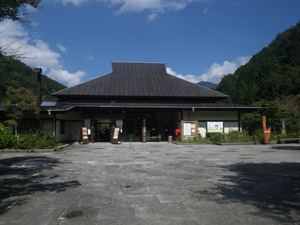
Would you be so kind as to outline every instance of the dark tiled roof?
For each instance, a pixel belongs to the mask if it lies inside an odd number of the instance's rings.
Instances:
[[[175,98],[179,97],[186,98],[205,98],[217,100],[226,99],[228,96],[212,90],[184,80],[169,74],[167,74],[165,64],[161,63],[134,63],[112,62],[112,72],[81,84],[53,93],[52,95],[59,98],[70,97],[80,96],[101,97],[114,97],[118,96],[127,97],[162,97]]]

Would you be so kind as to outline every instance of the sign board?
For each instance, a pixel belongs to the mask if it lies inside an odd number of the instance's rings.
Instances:
[[[115,127],[116,128],[113,128],[112,143],[113,144],[118,144],[119,136],[120,132],[120,128],[119,127]]]
[[[83,144],[89,144],[88,131],[87,127],[82,127],[81,131],[82,141]]]
[[[183,139],[193,138],[197,138],[198,141],[198,122],[196,121],[181,121],[181,141],[185,140]]]
[[[210,133],[223,133],[224,129],[224,125],[223,121],[219,122],[221,121],[208,121],[207,124],[207,132]]]

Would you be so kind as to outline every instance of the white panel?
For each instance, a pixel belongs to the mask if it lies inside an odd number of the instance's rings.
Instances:
[[[225,133],[229,133],[231,131],[238,131],[238,122],[225,122],[224,125],[224,131]]]
[[[198,122],[198,132],[201,136],[201,138],[205,138],[206,136],[206,122]]]

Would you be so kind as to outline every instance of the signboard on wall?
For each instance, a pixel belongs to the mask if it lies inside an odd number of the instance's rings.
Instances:
[[[198,122],[196,121],[181,121],[181,131],[182,129],[181,136],[181,141],[183,141],[183,139],[193,138],[197,138],[198,140]]]
[[[224,123],[223,121],[219,122],[221,121],[208,121],[207,124],[207,132],[210,133],[223,133],[224,129]]]

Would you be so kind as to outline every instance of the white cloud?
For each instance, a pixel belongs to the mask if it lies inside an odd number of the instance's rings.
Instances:
[[[69,48],[63,46],[59,44],[57,44],[58,49],[62,52],[65,53],[66,53]]]
[[[114,6],[119,7],[116,13],[117,14],[121,14],[127,12],[140,12],[146,10],[150,11],[150,15],[148,17],[148,21],[154,20],[158,15],[163,13],[167,11],[178,11],[183,9],[189,4],[193,2],[198,2],[203,3],[213,1],[215,0],[97,0],[103,2],[109,5],[110,6]],[[70,0],[62,0],[65,1],[72,1]]]
[[[43,73],[52,78],[60,82],[62,82],[68,85],[72,84],[73,85],[81,83],[81,79],[86,73],[82,71],[79,71],[73,74],[74,78],[71,76],[72,74],[65,71],[65,74],[69,74],[66,78],[58,77],[51,77],[53,73],[46,74],[52,69],[57,70],[61,70],[63,67],[59,59],[62,56],[58,53],[51,50],[50,45],[46,43],[40,39],[32,39],[29,35],[20,24],[20,23],[9,20],[6,20],[0,23],[0,46],[6,46],[6,51],[17,51],[18,53],[25,54],[19,59],[26,64],[33,67],[40,67],[43,69]],[[61,51],[65,48],[62,46]]]
[[[201,80],[205,81],[209,81],[215,83],[219,83],[223,77],[223,76],[228,74],[230,73],[234,73],[237,68],[245,64],[249,61],[251,57],[250,57],[243,56],[238,58],[233,61],[229,62],[230,61],[224,61],[222,65],[218,63],[213,63],[210,68],[207,72],[201,75]]]
[[[64,5],[68,5],[66,4],[71,3],[75,5],[75,6],[79,6],[83,3],[87,2],[87,0],[62,0],[62,2]]]
[[[158,15],[166,12],[167,11],[178,11],[183,9],[189,4],[195,2],[204,3],[208,2],[212,2],[215,0],[95,0],[106,4],[110,7],[116,7],[118,8],[115,14],[118,15],[128,12],[140,12],[146,10],[150,12],[148,17],[148,21],[154,20]],[[60,0],[65,6],[69,3],[73,4],[76,6],[80,6],[84,3],[88,2],[88,0]],[[207,9],[203,12],[206,13]]]
[[[251,57],[242,56],[230,62],[228,61],[223,62],[223,64],[215,63],[212,64],[208,71],[200,76],[191,75],[191,74],[186,75],[178,74],[171,69],[172,68],[167,68],[167,73],[188,81],[192,82],[193,83],[197,83],[201,81],[206,81],[214,83],[219,83],[223,77],[223,76],[228,74],[230,73],[234,73],[237,68],[245,64],[249,61]]]
[[[91,55],[89,51],[86,51],[86,54],[83,54],[84,60],[93,61],[95,58]]]
[[[48,75],[46,76],[48,76],[55,80],[65,83],[68,87],[76,85],[80,83],[82,78],[86,75],[86,72],[84,71],[78,71],[75,73],[71,73],[66,70],[58,69],[50,69],[50,71]]]
[[[153,13],[148,16],[148,21],[150,21],[155,20],[158,15],[158,13]]]
[[[178,74],[170,68],[166,68],[167,72],[167,73],[182,79],[186,80],[190,82],[195,83],[199,82],[199,79],[195,76],[190,74],[186,75]]]

